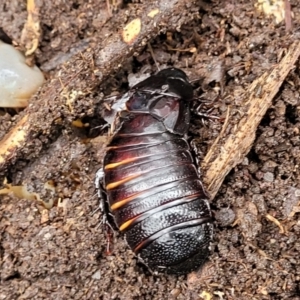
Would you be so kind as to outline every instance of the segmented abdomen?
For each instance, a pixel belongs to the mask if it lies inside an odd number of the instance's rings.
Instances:
[[[168,272],[181,273],[194,269],[201,265],[209,253],[209,245],[212,235],[211,213],[201,182],[186,140],[178,135],[167,132],[163,124],[148,114],[136,114],[124,122],[109,144],[104,161],[104,187],[107,193],[109,206],[119,229],[125,233],[127,242],[134,252],[151,268],[165,268]]]

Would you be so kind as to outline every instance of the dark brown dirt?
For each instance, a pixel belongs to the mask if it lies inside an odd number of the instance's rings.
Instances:
[[[0,299],[300,299],[300,224],[299,220],[300,182],[300,108],[299,91],[300,81],[298,64],[286,80],[258,129],[255,142],[248,156],[228,175],[217,196],[211,202],[216,219],[212,254],[202,270],[180,277],[150,274],[136,259],[119,234],[115,236],[114,251],[111,256],[105,256],[106,240],[100,222],[101,218],[94,186],[94,174],[101,165],[107,132],[96,127],[104,123],[90,106],[93,100],[82,104],[89,111],[82,120],[88,127],[62,126],[59,131],[51,133],[51,143],[36,157],[24,157],[8,171],[7,179],[14,184],[26,184],[28,189],[37,193],[47,202],[55,201],[54,206],[48,210],[37,201],[20,199],[11,194],[0,198]],[[223,117],[228,106],[239,112],[239,94],[255,79],[279,61],[293,40],[299,38],[300,4],[291,0],[293,16],[293,32],[287,34],[284,22],[278,25],[255,10],[253,1],[208,1],[199,5],[200,18],[183,26],[180,32],[168,32],[157,37],[151,44],[159,66],[172,65],[183,69],[195,83],[196,93],[202,99],[215,100],[213,113]],[[106,1],[46,1],[41,7],[41,23],[43,31],[39,48],[36,53],[36,62],[51,78],[61,62],[68,60],[68,54],[83,51],[86,42],[96,34],[116,34],[116,24],[127,20],[126,11],[131,4],[120,6],[110,19],[106,9]],[[147,46],[143,51],[127,61],[123,68],[102,86],[103,94],[108,95],[115,91],[124,91],[127,87],[127,76],[141,71],[154,72],[156,68]],[[0,6],[0,25],[13,40],[20,41],[21,31],[27,16],[25,1],[5,1]],[[203,121],[194,115],[190,132],[201,151],[205,153],[218,135],[222,123]],[[0,110],[0,137],[4,136],[15,121],[15,112]],[[55,189],[45,189],[45,182],[49,182]],[[38,140],[32,144],[39,148]],[[101,111],[101,104],[95,111]],[[81,78],[87,81],[93,78]]]

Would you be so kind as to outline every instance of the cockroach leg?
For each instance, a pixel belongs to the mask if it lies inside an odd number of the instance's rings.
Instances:
[[[113,251],[114,230],[108,219],[108,215],[110,215],[109,210],[107,206],[106,200],[106,193],[104,188],[103,187],[104,172],[103,168],[101,168],[96,172],[95,179],[95,184],[97,192],[97,193],[100,199],[98,208],[102,213],[103,214],[101,223],[99,224],[103,226],[103,231],[105,234],[107,242],[106,251],[106,255],[111,255]]]

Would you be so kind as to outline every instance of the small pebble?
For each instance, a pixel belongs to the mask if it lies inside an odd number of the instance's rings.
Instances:
[[[274,174],[270,172],[266,172],[263,177],[264,181],[271,182],[275,181],[274,180]]]
[[[228,226],[234,222],[235,218],[235,213],[232,209],[228,208],[223,208],[216,212],[216,213],[215,217],[219,224],[223,227]]]
[[[92,275],[92,279],[99,280],[101,279],[101,273],[99,269],[98,271],[97,271]]]
[[[26,60],[22,53],[17,50],[12,46],[4,43],[0,39],[0,91],[1,95],[0,100],[0,107],[9,107],[20,108],[28,106],[28,101],[32,96],[44,82],[44,77],[41,71],[36,66],[30,67],[26,64]]]

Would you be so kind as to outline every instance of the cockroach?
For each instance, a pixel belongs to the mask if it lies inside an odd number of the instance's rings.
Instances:
[[[104,157],[103,168],[97,172],[96,185],[104,199],[102,203],[102,208],[106,203],[118,229],[125,234],[125,238],[128,244],[140,260],[152,270],[175,274],[183,274],[199,268],[205,261],[209,253],[213,231],[212,218],[208,198],[202,184],[194,155],[187,140],[187,136],[190,123],[190,103],[193,98],[193,88],[186,75],[181,69],[169,68],[161,71],[136,85],[120,98],[113,108],[117,112],[114,117],[112,126],[113,132]]]

